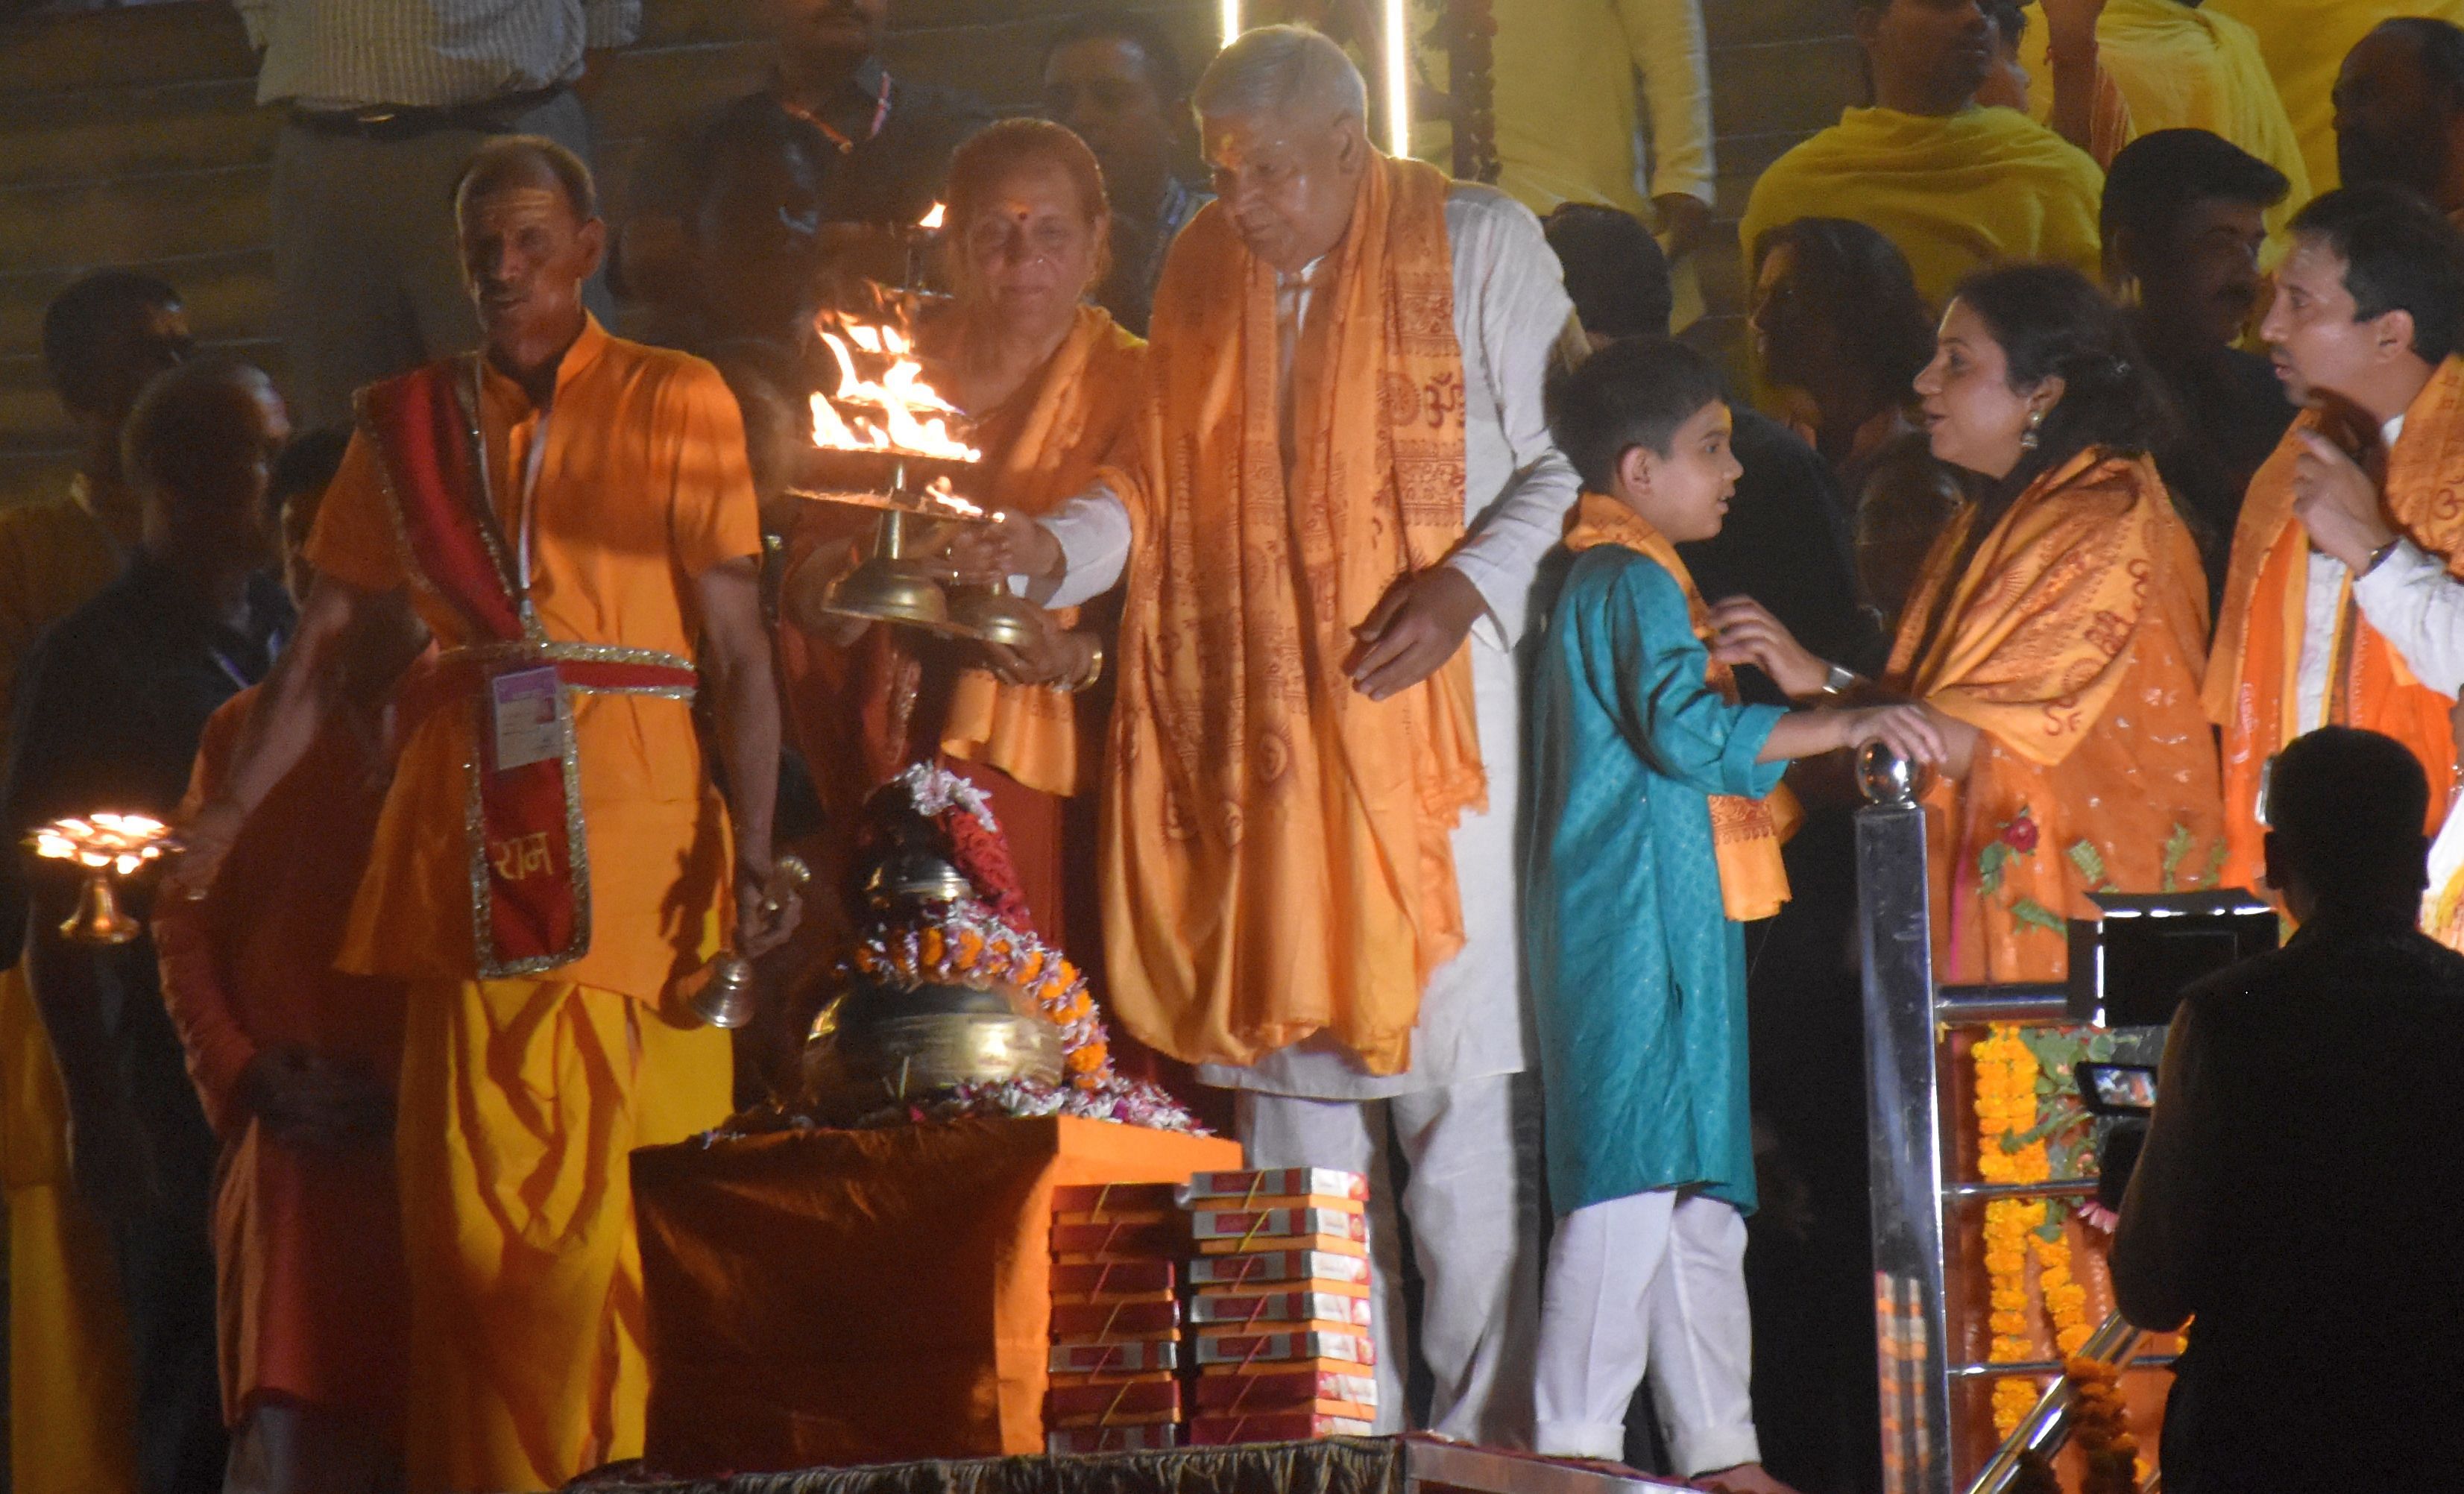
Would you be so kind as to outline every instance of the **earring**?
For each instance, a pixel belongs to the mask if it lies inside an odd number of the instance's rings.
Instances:
[[[2019,439],[2022,450],[2035,451],[2039,444],[2039,432],[2044,417],[2042,409],[2032,409],[2026,428]]]

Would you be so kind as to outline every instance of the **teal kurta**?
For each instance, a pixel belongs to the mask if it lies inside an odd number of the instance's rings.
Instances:
[[[1526,941],[1545,1093],[1547,1159],[1553,1205],[1559,1211],[1666,1187],[1694,1187],[1749,1212],[1755,1205],[1748,1094],[1743,931],[1724,914],[1707,795],[1766,796],[1787,765],[1755,761],[1782,710],[1729,703],[1705,683],[1707,653],[1692,630],[1684,589],[1660,563],[1618,544],[1598,544],[1576,557],[1544,641],[1531,720],[1532,821],[1526,860]]]

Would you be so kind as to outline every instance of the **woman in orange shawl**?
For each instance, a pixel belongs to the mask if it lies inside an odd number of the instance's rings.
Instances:
[[[1942,321],[1935,359],[1916,381],[1934,454],[1980,478],[1985,495],[1958,510],[1930,551],[1903,617],[1884,685],[1924,701],[1945,720],[1949,771],[1927,794],[1938,978],[1952,982],[2057,980],[2067,972],[2066,918],[2095,914],[2089,892],[2186,890],[2212,885],[2223,848],[2217,758],[2199,699],[2208,616],[2200,557],[2145,452],[2167,418],[2114,306],[2071,269],[2026,264],[1981,273],[1961,284]],[[1748,603],[1715,610],[1725,657],[1760,663],[1792,692],[1821,690],[1828,669]]]
[[[1005,834],[1037,930],[1094,962],[1092,888],[1068,885],[1093,863],[1091,785],[1105,712],[1092,686],[1104,673],[1099,620],[1035,611],[1042,638],[1020,649],[949,643],[826,614],[822,597],[853,554],[818,516],[792,538],[781,592],[783,615],[807,636],[782,638],[792,717],[834,817],[847,824],[863,796],[913,761],[941,755],[986,793]],[[1063,125],[1019,118],[981,130],[953,156],[948,181],[948,272],[955,295],[923,314],[916,329],[918,355],[935,388],[973,418],[972,441],[983,453],[977,497],[1032,517],[1087,488],[1134,412],[1145,345],[1084,297],[1107,272],[1109,214],[1100,170],[1089,149]]]

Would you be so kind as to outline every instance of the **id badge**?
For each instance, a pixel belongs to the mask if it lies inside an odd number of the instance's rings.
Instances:
[[[561,757],[563,741],[560,716],[561,683],[557,670],[551,666],[496,673],[490,681],[493,746],[493,766],[501,772]]]

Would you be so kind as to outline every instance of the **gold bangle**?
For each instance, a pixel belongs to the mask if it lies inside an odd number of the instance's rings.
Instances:
[[[1090,643],[1089,658],[1080,674],[1071,684],[1071,692],[1082,692],[1097,684],[1103,676],[1106,660],[1104,646],[1098,640]]]

